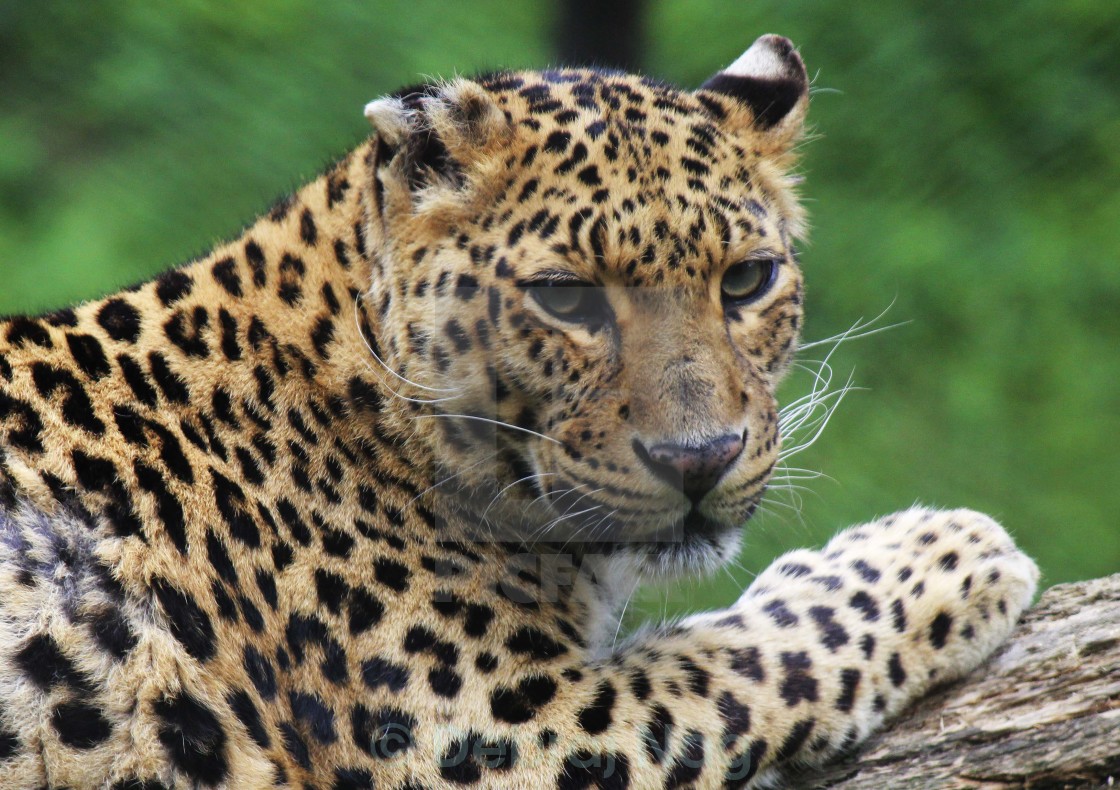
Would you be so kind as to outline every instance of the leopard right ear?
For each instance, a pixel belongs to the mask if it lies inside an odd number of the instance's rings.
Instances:
[[[697,91],[697,95],[725,125],[745,126],[753,132],[767,153],[783,153],[795,143],[803,131],[809,96],[807,73],[801,57],[788,39],[775,35],[764,35],[756,40],[736,61],[707,80]],[[731,108],[726,105],[725,97],[734,100]]]
[[[485,158],[509,133],[509,121],[486,90],[472,80],[458,79],[453,81],[412,87],[369,103],[364,112],[378,136],[377,173],[379,194],[390,200],[396,196],[408,198],[414,209],[424,202],[454,197],[464,188],[476,163]]]

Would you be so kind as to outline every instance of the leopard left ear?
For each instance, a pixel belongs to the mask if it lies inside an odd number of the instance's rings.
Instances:
[[[776,35],[763,35],[731,65],[711,77],[698,89],[697,94],[728,125],[746,124],[765,143],[770,152],[780,152],[788,149],[802,133],[808,104],[808,79],[803,61],[790,40]],[[728,108],[723,98],[732,98],[733,106]]]

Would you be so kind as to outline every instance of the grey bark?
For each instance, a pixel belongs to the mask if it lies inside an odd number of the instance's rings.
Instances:
[[[970,676],[927,697],[853,755],[829,768],[797,777],[790,786],[839,790],[871,790],[917,788],[1079,788],[1120,786],[1120,579],[1120,575],[1050,588],[1024,616],[1009,642],[987,663]]]

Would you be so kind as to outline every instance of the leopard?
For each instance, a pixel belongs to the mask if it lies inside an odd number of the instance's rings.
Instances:
[[[744,527],[766,493],[784,445],[775,391],[800,345],[804,289],[797,248],[807,231],[797,169],[811,91],[802,57],[788,39],[767,34],[694,91],[631,73],[585,68],[507,71],[428,82],[378,98],[364,109],[374,131],[345,156],[212,252],[109,296],[40,315],[9,316],[0,323],[0,788],[167,788],[762,787],[851,751],[930,688],[973,672],[1007,638],[1037,587],[1038,569],[997,522],[979,512],[915,507],[842,531],[821,550],[797,549],[778,558],[726,607],[619,633],[623,603],[636,584],[702,576],[735,561]]]

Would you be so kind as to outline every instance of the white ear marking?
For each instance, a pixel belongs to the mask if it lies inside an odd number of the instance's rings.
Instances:
[[[364,109],[364,114],[378,134],[390,144],[395,144],[401,141],[408,133],[412,111],[407,108],[401,99],[394,97],[386,97],[369,102]]]
[[[700,90],[726,95],[749,108],[753,117],[750,123],[758,130],[769,130],[782,123],[786,129],[785,139],[792,140],[801,128],[808,96],[808,81],[801,57],[788,39],[775,35],[764,35],[758,39],[730,66],[714,75],[700,86]]]
[[[727,75],[772,80],[788,76],[790,71],[788,58],[790,46],[788,40],[775,35],[767,35],[759,38],[735,61],[722,72]]]

